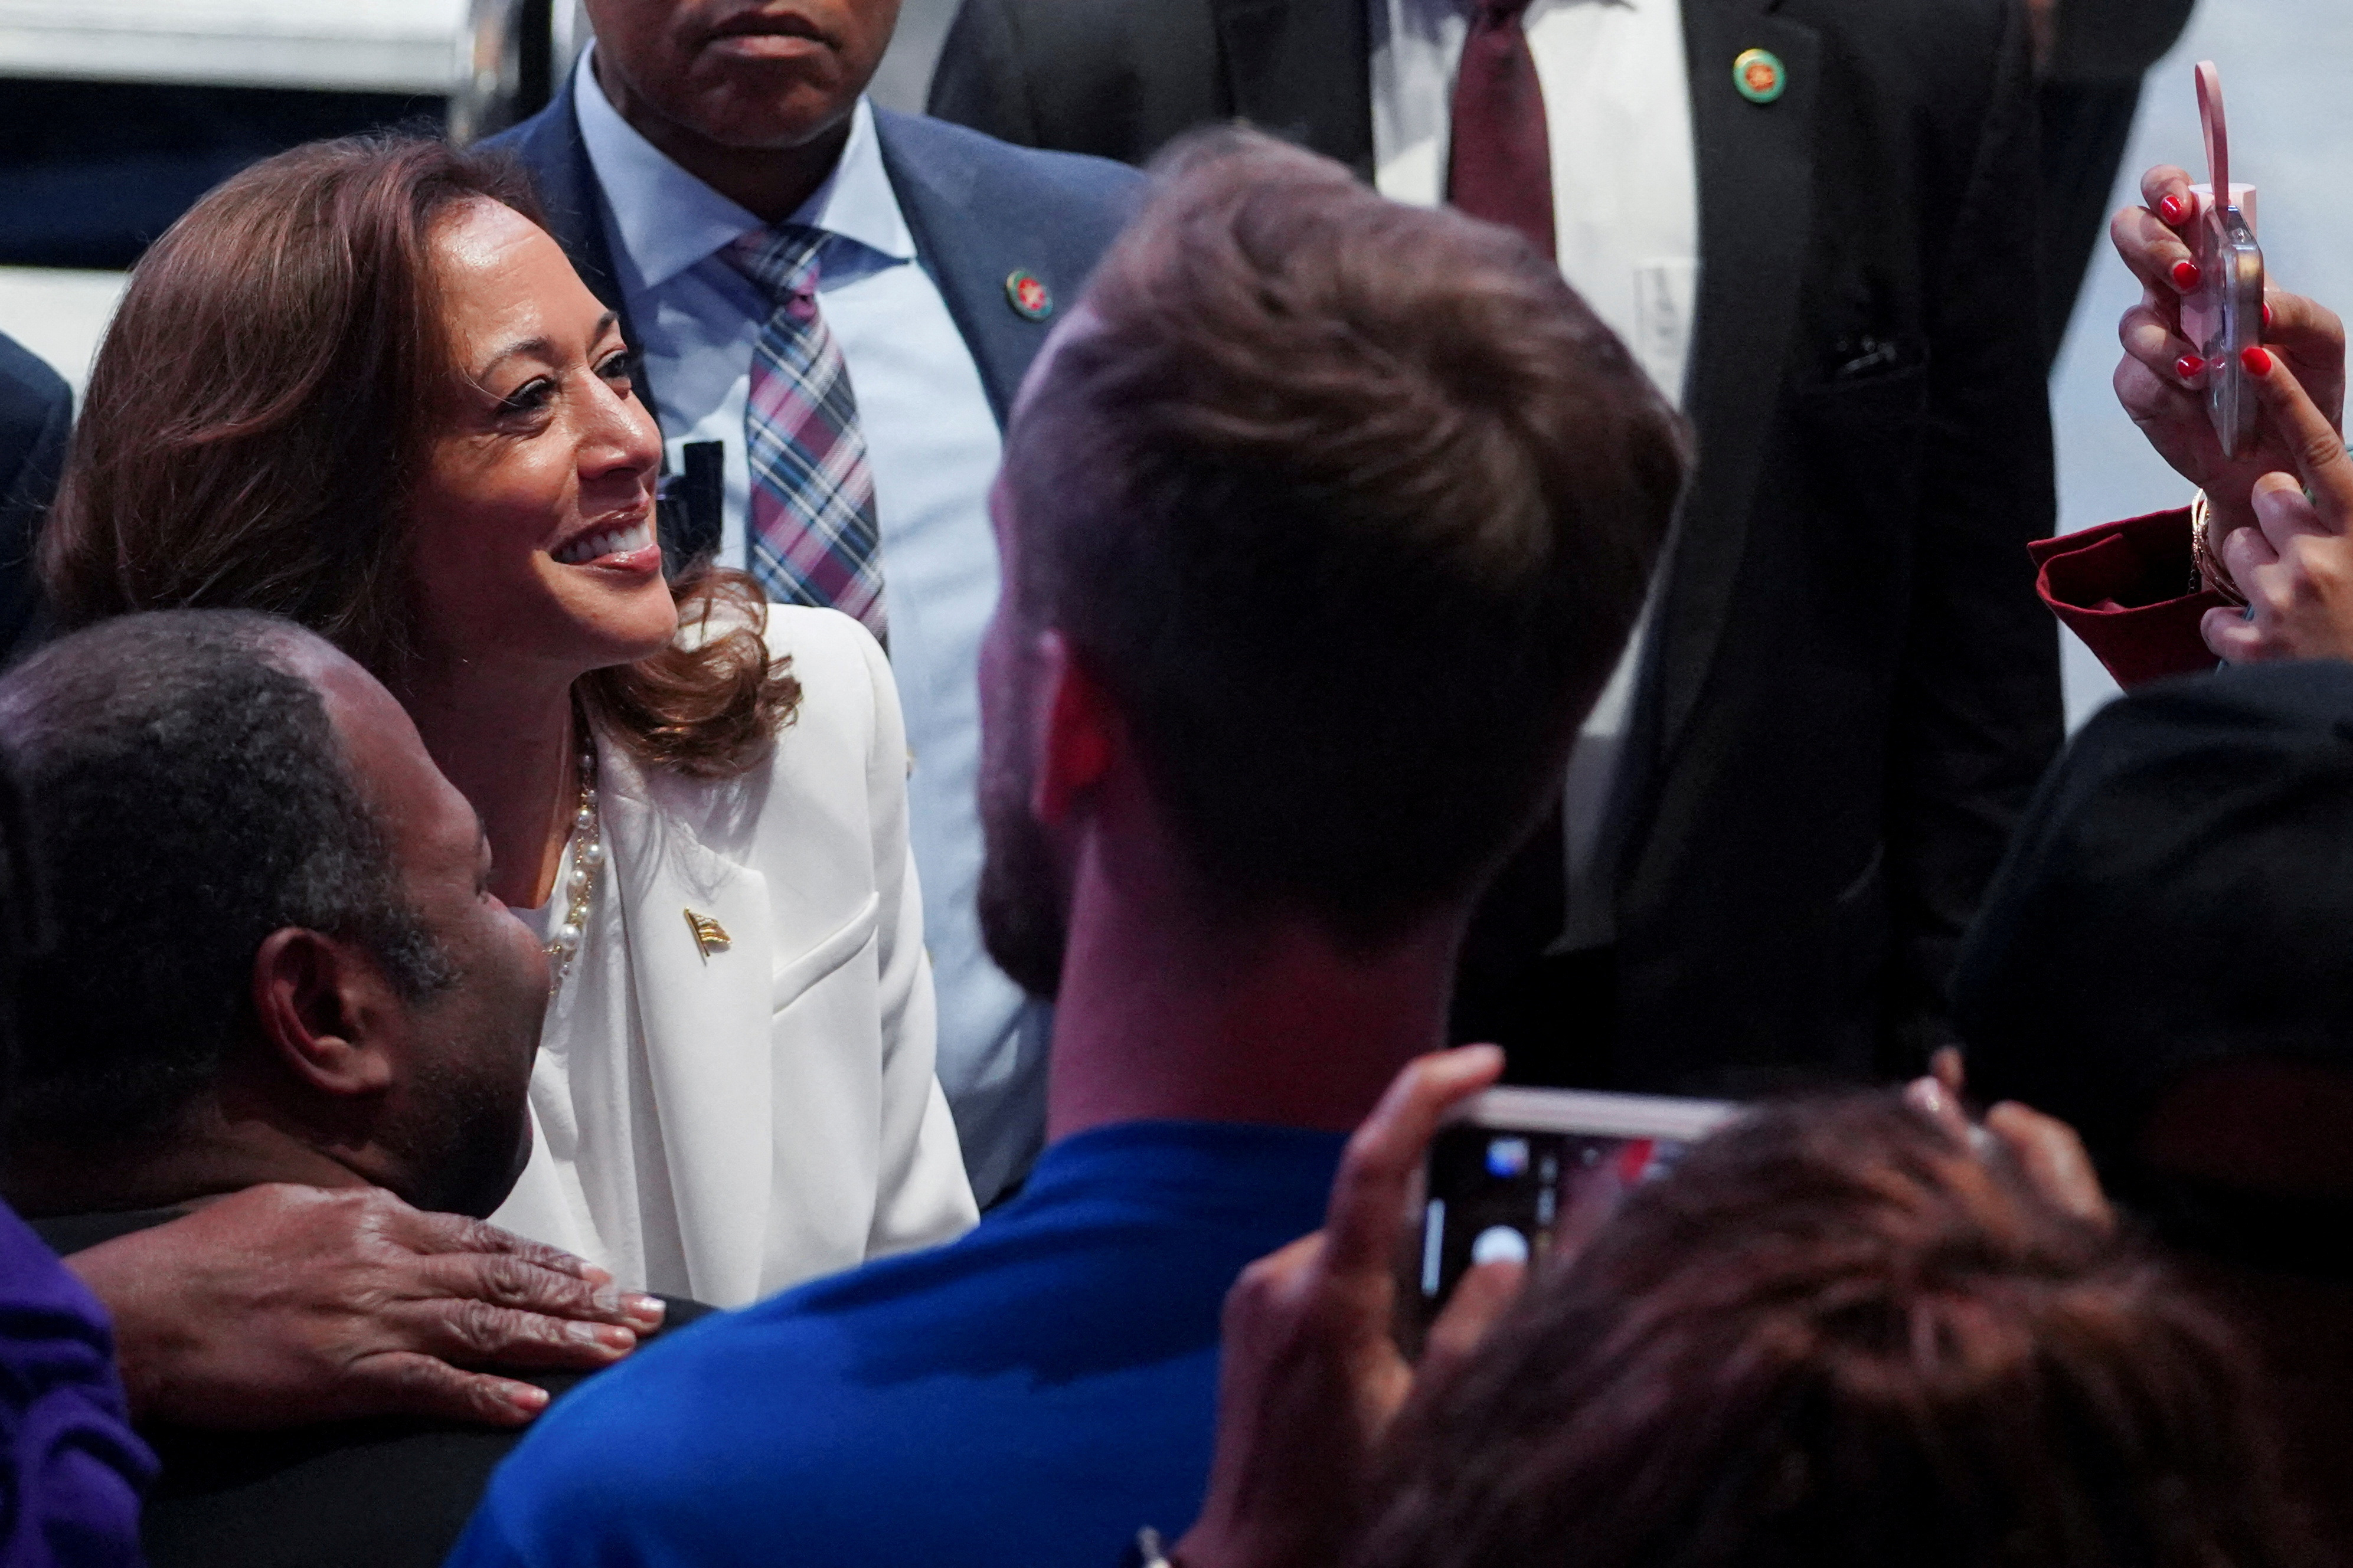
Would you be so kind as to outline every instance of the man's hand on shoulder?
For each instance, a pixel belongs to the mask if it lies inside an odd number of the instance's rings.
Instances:
[[[575,1257],[470,1219],[417,1211],[380,1188],[333,1190],[267,1184],[211,1202],[183,1219],[90,1247],[66,1259],[113,1317],[119,1362],[136,1419],[211,1428],[264,1429],[369,1415],[409,1415],[514,1427],[531,1420],[548,1402],[543,1389],[470,1367],[597,1369],[624,1357],[662,1318],[659,1301],[617,1290],[608,1276]]]

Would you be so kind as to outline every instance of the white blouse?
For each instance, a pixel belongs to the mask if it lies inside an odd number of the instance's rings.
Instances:
[[[493,1222],[596,1262],[623,1284],[733,1307],[873,1257],[951,1240],[976,1218],[953,1125],[934,1070],[934,1002],[905,821],[905,742],[889,668],[870,634],[836,612],[771,605],[766,637],[772,657],[790,657],[802,700],[767,762],[742,778],[716,783],[646,770],[607,736],[596,737],[604,865],[597,874],[581,949],[550,1004],[530,1092],[535,1145],[523,1175]],[[727,942],[698,942],[689,913],[720,923]],[[545,909],[518,913],[543,928],[555,917]],[[564,888],[573,862],[569,845],[554,886]]]

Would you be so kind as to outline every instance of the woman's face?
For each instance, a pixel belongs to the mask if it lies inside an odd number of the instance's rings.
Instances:
[[[489,676],[563,679],[658,652],[675,633],[676,610],[662,572],[653,502],[661,447],[655,421],[633,393],[629,363],[615,316],[588,291],[548,234],[503,205],[475,199],[443,219],[434,235],[433,250],[458,383],[448,398],[412,507],[414,563],[419,596],[418,647],[429,663],[462,663]]]

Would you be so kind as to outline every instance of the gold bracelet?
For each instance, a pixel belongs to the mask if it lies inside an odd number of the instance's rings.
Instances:
[[[2210,588],[2233,605],[2244,605],[2248,601],[2220,561],[2210,542],[2211,504],[2207,495],[2201,489],[2191,503],[2192,552],[2195,575],[2191,591]]]

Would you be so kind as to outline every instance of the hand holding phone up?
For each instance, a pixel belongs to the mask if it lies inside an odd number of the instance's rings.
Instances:
[[[2209,274],[2220,268],[2236,288],[2235,329],[2285,362],[2333,427],[2342,428],[2345,335],[2337,316],[2306,298],[2259,282],[2251,293],[2243,255],[2222,260],[2201,246],[2221,246],[2224,226],[2181,167],[2153,167],[2141,179],[2142,204],[2122,208],[2111,221],[2111,241],[2143,286],[2143,300],[2122,317],[2118,331],[2124,352],[2113,381],[2125,408],[2168,464],[2207,494],[2213,509],[2212,539],[2217,550],[2233,531],[2254,522],[2250,497],[2264,473],[2294,470],[2295,456],[2274,422],[2257,416],[2226,452],[2217,419],[2241,429],[2255,404],[2245,377],[2244,345],[2219,382],[2207,351],[2228,345],[2228,337],[2192,342],[2191,331],[2210,332],[2218,297]],[[2253,242],[2252,195],[2242,186],[2247,242]],[[2228,179],[2227,148],[2221,178]]]

